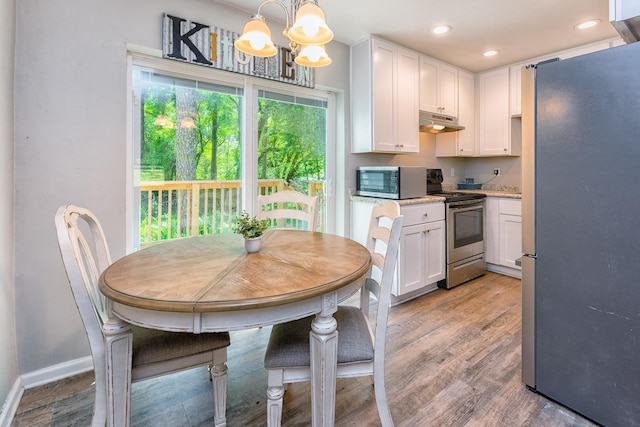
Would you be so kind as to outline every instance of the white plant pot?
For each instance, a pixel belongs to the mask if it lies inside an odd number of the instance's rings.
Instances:
[[[261,243],[261,237],[256,237],[254,238],[249,238],[245,239],[245,248],[248,253],[256,253],[259,251]]]

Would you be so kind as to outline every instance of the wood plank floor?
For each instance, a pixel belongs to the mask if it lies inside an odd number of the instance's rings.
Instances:
[[[396,426],[592,426],[597,425],[529,390],[520,381],[520,280],[489,273],[483,277],[448,291],[439,290],[393,308],[390,315],[387,346],[386,385],[391,412]],[[213,424],[212,393],[205,368],[133,384],[131,422],[132,426],[208,426]],[[232,333],[232,343],[229,349],[229,379],[227,416],[228,426],[262,426],[266,424],[266,375],[261,361],[271,328],[263,328]],[[92,372],[25,391],[12,426],[84,426],[90,424],[94,394]],[[336,426],[379,426],[371,378],[337,380]],[[305,383],[290,385],[285,396],[283,426],[306,426],[310,424],[310,387]]]

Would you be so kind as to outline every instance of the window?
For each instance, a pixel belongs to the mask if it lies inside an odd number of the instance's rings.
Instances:
[[[327,122],[327,99],[315,99],[282,94],[263,90],[258,90],[257,161],[258,194],[268,194],[274,191],[286,189],[293,190],[312,196],[319,196],[319,229],[325,231],[325,221],[326,211],[323,198],[326,179],[326,144]],[[270,188],[271,183],[278,188]]]
[[[254,210],[256,195],[287,189],[320,196],[320,226],[326,231],[326,193],[327,171],[331,169],[327,159],[330,96],[323,92],[274,85],[259,79],[205,72],[194,66],[178,66],[169,61],[138,62],[134,59],[132,68],[133,107],[132,111],[133,147],[131,210],[131,243],[134,248],[144,247],[157,241],[201,234],[231,232],[234,218],[243,209]]]

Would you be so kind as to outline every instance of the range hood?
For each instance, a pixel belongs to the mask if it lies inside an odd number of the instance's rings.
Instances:
[[[640,40],[640,5],[637,1],[623,0],[610,0],[609,17],[611,23],[623,40],[627,43],[632,43]]]
[[[419,111],[419,129],[421,132],[425,132],[437,134],[438,133],[453,132],[465,129],[464,126],[458,125],[458,121],[457,118],[440,114],[423,111]]]

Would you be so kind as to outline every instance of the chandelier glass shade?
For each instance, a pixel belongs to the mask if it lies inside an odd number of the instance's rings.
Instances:
[[[277,50],[271,39],[271,33],[263,17],[255,14],[245,25],[241,36],[236,40],[234,44],[237,49],[247,54],[262,57],[269,57],[275,55]]]
[[[325,16],[323,12],[316,3],[306,3],[300,7],[296,15],[296,19],[293,25],[288,32],[288,37],[297,43],[304,45],[317,45],[329,43],[333,38],[333,31],[327,26]]]
[[[257,13],[245,24],[242,35],[234,42],[235,49],[247,55],[262,57],[270,57],[276,55],[277,50],[271,39],[271,33],[264,18],[260,13],[262,7],[270,3],[276,3],[284,10],[287,18],[287,25],[282,33],[290,40],[289,47],[297,64],[312,67],[321,67],[332,63],[326,52],[324,45],[333,39],[333,32],[327,25],[324,13],[315,0],[291,0],[291,14],[282,0],[265,0],[259,7]],[[295,23],[289,18],[295,14]]]
[[[296,57],[295,62],[300,65],[310,67],[322,67],[331,64],[332,60],[327,54],[324,48],[324,45],[311,45],[305,46],[303,45],[300,51]]]

